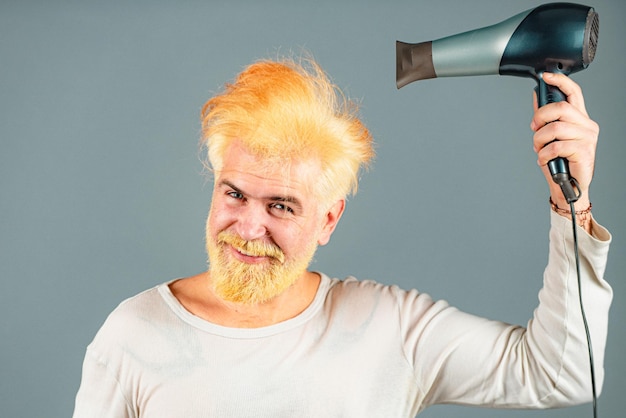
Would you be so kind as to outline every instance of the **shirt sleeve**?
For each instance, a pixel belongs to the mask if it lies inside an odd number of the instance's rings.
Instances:
[[[98,355],[88,348],[84,359],[81,384],[76,397],[73,418],[90,418],[94,417],[105,418],[128,418],[135,417],[133,411],[123,393],[117,379],[107,368],[106,364],[98,359]]]
[[[448,403],[505,408],[537,408],[560,407],[589,401],[592,393],[587,341],[580,307],[571,221],[553,213],[551,219],[549,255],[542,288],[539,294],[539,305],[525,328],[479,317],[459,311],[443,302],[407,295],[400,305],[406,355],[413,363],[416,378],[424,395],[423,407],[439,403]],[[612,291],[603,277],[611,238],[609,232],[594,221],[591,236],[578,227],[582,292],[585,311],[591,334],[597,386],[600,391],[604,373],[603,364]]]

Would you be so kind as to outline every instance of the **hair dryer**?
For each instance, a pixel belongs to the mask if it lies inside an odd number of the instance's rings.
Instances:
[[[591,7],[568,3],[553,3],[540,6],[512,17],[498,24],[431,41],[413,44],[396,41],[396,81],[398,89],[414,81],[430,78],[497,74],[533,78],[537,83],[536,91],[539,106],[567,99],[558,88],[546,84],[542,78],[542,72],[555,72],[568,75],[586,68],[593,61],[596,52],[599,29],[599,16]],[[559,157],[548,163],[553,180],[560,186],[569,203],[579,199],[580,193],[576,180],[570,177],[567,160]]]

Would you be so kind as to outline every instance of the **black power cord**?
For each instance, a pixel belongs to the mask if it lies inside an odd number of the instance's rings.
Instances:
[[[569,201],[572,220],[574,247],[575,259],[580,310],[581,311],[587,342],[590,368],[593,404],[593,417],[598,418],[597,407],[597,400],[595,376],[595,371],[593,354],[592,343],[588,324],[584,308],[582,294],[582,289],[579,254],[578,247],[577,231],[576,214],[574,206],[575,201]]]
[[[580,309],[586,337],[590,369],[592,394],[592,398],[593,418],[598,418],[597,405],[597,399],[594,361],[591,337],[583,302],[580,263],[578,245],[576,214],[574,204],[582,194],[577,180],[569,175],[569,169],[567,160],[563,158],[558,158],[550,161],[548,164],[552,177],[553,181],[559,185],[570,207],[573,233],[575,263],[576,267],[578,292]]]

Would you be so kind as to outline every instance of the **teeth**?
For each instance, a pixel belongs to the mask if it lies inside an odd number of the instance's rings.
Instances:
[[[247,252],[247,251],[241,249],[237,249],[238,252],[246,256],[256,256],[255,254]]]

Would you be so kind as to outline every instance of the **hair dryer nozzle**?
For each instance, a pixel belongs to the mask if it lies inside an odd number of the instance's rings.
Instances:
[[[414,44],[396,41],[396,84],[398,89],[414,81],[432,78],[437,78],[432,59],[432,41]]]

